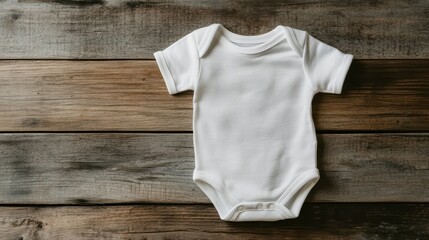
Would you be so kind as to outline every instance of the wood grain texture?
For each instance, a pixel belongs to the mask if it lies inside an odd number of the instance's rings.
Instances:
[[[192,103],[193,91],[188,91],[170,96],[155,61],[124,60],[106,61],[25,61],[5,60],[0,62],[0,131],[122,131],[192,131]],[[429,131],[429,60],[356,60],[352,64],[344,85],[342,95],[318,93],[313,102],[313,114],[317,130],[354,131]]]
[[[137,203],[147,202],[162,203],[210,203],[208,199],[192,181],[192,175],[194,167],[194,148],[191,134],[131,133],[38,133],[24,134],[6,133],[0,135],[0,157],[2,164],[0,171],[0,204],[74,204]],[[318,138],[318,167],[321,173],[321,178],[307,200],[313,202],[429,202],[429,190],[427,186],[429,179],[429,134],[320,134]]]
[[[223,1],[62,0],[0,0],[0,239],[239,239],[429,239],[429,86],[429,36],[428,32],[429,0],[346,1],[283,1],[279,0],[257,1]],[[318,166],[322,177],[306,200],[298,219],[273,222],[230,223],[220,220],[211,202],[193,182],[194,152],[192,137],[192,91],[169,96],[157,66],[153,60],[153,52],[163,49],[191,31],[217,21],[234,32],[245,35],[262,34],[281,24],[308,31],[311,35],[328,44],[355,56],[341,95],[317,94],[313,102],[313,113],[318,135]],[[127,131],[116,133],[105,133],[101,131]],[[157,133],[138,133],[134,131],[145,131]]]
[[[421,59],[429,57],[429,38],[427,22],[429,9],[429,2],[425,0],[409,1],[405,0],[369,1],[283,1],[279,0],[261,1],[180,1],[92,0],[88,1],[38,0],[2,0],[0,4],[0,58],[5,59],[125,59],[153,59],[152,53],[169,45],[194,29],[216,22],[222,23],[232,31],[246,35],[264,33],[281,24],[305,30],[317,38],[345,52],[354,54],[356,58],[367,59]]]
[[[5,239],[229,239],[247,240],[252,239],[420,239],[429,239],[428,219],[429,215],[429,205],[421,204],[326,204],[304,204],[299,218],[272,222],[226,222],[219,219],[214,208],[206,205],[149,205],[78,207],[0,207],[0,231]]]

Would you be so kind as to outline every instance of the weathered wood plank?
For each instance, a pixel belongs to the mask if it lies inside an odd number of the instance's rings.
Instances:
[[[161,203],[210,203],[206,197],[192,181],[192,172],[194,168],[194,148],[191,134],[107,133],[35,133],[27,134],[5,133],[0,135],[0,157],[2,165],[0,169],[0,204],[80,204],[156,202]],[[318,138],[319,153],[318,166],[321,172],[321,178],[307,200],[313,202],[429,202],[429,189],[426,185],[429,181],[429,134],[320,134]]]
[[[151,205],[72,207],[68,206],[60,207],[0,207],[0,238],[5,239],[247,239],[375,239],[429,239],[428,223],[429,213],[429,204],[325,204],[304,204],[299,218],[273,222],[249,222],[231,223],[220,220],[212,206],[202,205]]]
[[[95,131],[107,130],[160,131],[192,131],[192,90],[173,96],[168,95],[166,87],[158,68],[153,60],[148,61],[24,61],[5,60],[0,62],[0,130],[5,131]],[[349,130],[404,131],[429,131],[429,60],[358,60],[353,62],[341,95],[318,93],[313,102],[313,113],[317,130],[336,130],[345,131]]]
[[[378,1],[283,1],[279,0],[263,1],[224,1],[220,2],[200,1],[152,1],[94,0],[90,1],[30,0],[2,0],[0,4],[0,59],[58,59],[153,58],[152,52],[165,47],[195,29],[216,22],[221,22],[231,30],[240,34],[256,34],[265,32],[281,24],[305,30],[321,40],[346,52],[354,54],[356,58],[379,59],[417,58],[421,59],[429,57],[429,35],[427,31],[427,23],[429,8],[429,2],[425,0],[411,1],[402,0]]]

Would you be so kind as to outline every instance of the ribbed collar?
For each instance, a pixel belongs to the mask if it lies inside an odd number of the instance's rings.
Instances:
[[[278,25],[273,29],[268,32],[262,34],[256,35],[242,35],[232,32],[219,23],[215,23],[216,27],[216,34],[221,42],[223,43],[232,50],[245,54],[254,54],[262,52],[272,47],[281,41],[284,37],[284,29],[282,25]],[[233,42],[242,43],[260,43],[257,45],[247,47],[238,45]]]

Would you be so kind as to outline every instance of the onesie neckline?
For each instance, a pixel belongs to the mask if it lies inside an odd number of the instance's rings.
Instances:
[[[282,25],[278,25],[270,31],[261,34],[255,35],[243,35],[235,33],[229,30],[221,24],[217,22],[216,27],[216,33],[218,33],[218,39],[228,47],[232,50],[245,54],[254,54],[262,52],[274,46],[284,39],[284,29]],[[246,47],[238,46],[232,42],[249,43],[260,43],[254,46]]]

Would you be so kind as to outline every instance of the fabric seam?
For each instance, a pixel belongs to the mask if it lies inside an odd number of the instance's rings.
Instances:
[[[198,46],[199,50],[199,57],[201,58],[206,53],[208,46],[212,40],[208,37],[214,37],[210,35],[214,33],[216,25],[214,24],[210,24],[212,25],[207,26],[207,30],[206,30],[202,40],[201,43],[200,42]]]
[[[308,75],[306,72],[306,69],[304,57],[304,46],[301,47],[297,41],[299,41],[296,39],[296,35],[293,33],[295,40],[293,41],[296,41],[300,49],[301,53],[302,65],[304,72],[304,74],[306,81],[310,86],[313,91],[313,94],[315,94],[319,92],[315,87],[312,82],[312,80]],[[304,44],[306,43],[309,35],[306,31],[305,33],[305,37]]]
[[[159,51],[155,53],[155,58],[160,60],[160,65],[161,73],[166,75],[165,78],[167,86],[167,89],[170,85],[171,90],[171,94],[173,94],[177,93],[177,90],[175,84],[174,77],[173,77],[169,68],[166,62],[166,60],[162,51]],[[158,55],[158,59],[157,57]]]
[[[292,35],[292,39],[293,43],[298,50],[300,51],[301,56],[301,58],[303,53],[303,49],[300,45],[297,40],[297,38],[294,32],[288,27],[287,29],[290,35]]]
[[[196,77],[193,80],[192,86],[192,90],[196,91],[195,90],[197,81],[198,81],[200,75],[201,69],[201,60],[200,53],[199,44],[196,39],[195,34],[195,30],[193,34],[192,33],[192,38],[196,47],[197,54],[198,60],[198,69]],[[205,38],[206,34],[206,32],[204,36]]]
[[[289,186],[285,191],[279,198],[277,201],[279,204],[283,204],[283,201],[298,184],[300,184],[303,179],[309,175],[313,173],[316,173],[317,175],[318,171],[317,168],[314,168],[307,171],[302,174],[290,185]]]
[[[202,69],[202,54],[204,54],[205,50],[203,53],[202,51],[205,47],[205,45],[209,43],[207,43],[208,39],[208,36],[212,30],[212,26],[214,25],[209,25],[204,33],[204,35],[200,43],[195,43],[197,44],[197,48],[199,64],[198,71],[195,81],[193,90],[195,91],[198,81],[199,81]]]
[[[344,65],[347,59],[348,61],[351,56],[350,54],[347,54],[343,56],[341,63],[339,66],[339,69],[338,69],[336,74],[335,77],[333,93],[340,93],[340,89],[336,89],[338,88],[339,77],[339,74],[343,72],[343,68],[346,66]]]

